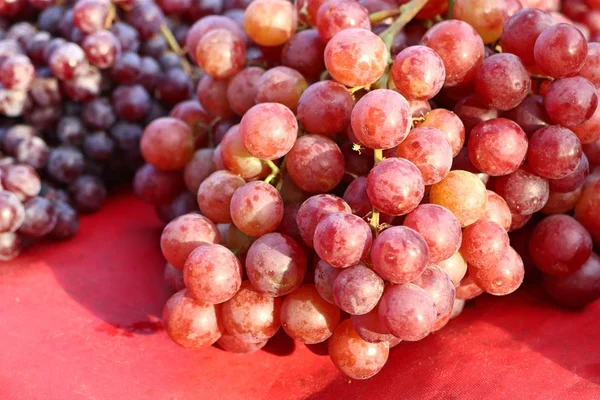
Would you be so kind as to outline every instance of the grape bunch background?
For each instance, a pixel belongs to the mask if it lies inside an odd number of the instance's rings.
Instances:
[[[109,187],[133,177],[134,190],[167,223],[159,243],[166,260],[165,279],[177,291],[164,307],[164,324],[172,340],[185,347],[199,348],[216,343],[225,350],[244,353],[260,349],[281,328],[295,340],[311,345],[328,340],[332,363],[352,379],[367,379],[383,369],[390,349],[402,341],[417,341],[441,328],[462,311],[464,302],[485,293],[501,296],[517,290],[526,276],[541,280],[551,297],[566,306],[582,307],[600,297],[600,259],[593,250],[600,240],[600,117],[597,89],[600,84],[600,1],[440,0],[299,0],[210,1],[184,0],[154,2],[82,0],[70,4],[18,1],[0,3],[5,28],[0,43],[0,111],[3,115],[0,208],[0,256],[13,259],[31,239],[71,237],[77,230],[77,212],[93,212],[101,206]]]

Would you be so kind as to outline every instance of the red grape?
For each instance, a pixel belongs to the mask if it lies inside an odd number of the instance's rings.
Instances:
[[[435,304],[436,314],[438,320],[452,312],[455,296],[455,287],[453,281],[447,273],[440,269],[434,266],[429,266],[424,270],[422,275],[416,279],[413,283],[426,290]]]
[[[575,74],[582,68],[586,59],[587,51],[587,42],[584,36],[577,28],[572,25],[563,23],[559,23],[550,26],[543,30],[536,40],[534,48],[534,58],[536,65],[540,68],[543,73],[555,78],[560,78]]]
[[[582,307],[600,298],[600,258],[596,253],[592,253],[591,257],[587,260],[579,270],[569,275],[563,276],[544,275],[543,284],[546,291],[554,300],[561,304],[569,307],[578,308]]]
[[[227,97],[228,80],[217,80],[208,75],[204,75],[199,81],[197,89],[197,96],[198,100],[204,109],[211,115],[226,118],[233,117],[234,113],[229,104]]]
[[[292,112],[296,112],[299,100],[302,94],[308,85],[304,77],[297,71],[291,68],[279,66],[270,69],[261,76],[256,85],[256,94],[255,99],[256,103],[279,103],[284,105],[289,108]]]
[[[475,90],[478,97],[485,106],[501,110],[508,110],[519,105],[527,95],[531,87],[531,80],[527,71],[517,56],[510,54],[494,54],[484,60],[477,72],[475,79]]]
[[[321,260],[319,260],[315,268],[314,280],[315,286],[320,296],[326,301],[331,304],[335,304],[335,300],[333,294],[333,285],[336,278],[342,270],[331,266],[325,262]]]
[[[325,68],[324,57],[325,44],[320,39],[318,33],[315,29],[309,29],[298,32],[290,38],[281,51],[281,61],[284,66],[292,68],[296,70],[309,80],[314,81],[319,79],[320,75]]]
[[[339,32],[345,29],[354,28],[359,28],[371,30],[371,24],[369,18],[369,13],[365,7],[355,1],[349,0],[329,0],[321,5],[318,10],[316,22],[320,39],[326,43]]]
[[[524,268],[522,259],[516,251],[510,246],[500,261],[494,266],[487,268],[473,268],[473,272],[470,275],[475,283],[479,287],[489,294],[500,296],[506,295],[511,293],[518,289],[523,281],[524,275]]]
[[[484,43],[492,43],[500,38],[503,30],[503,26],[505,22],[509,17],[508,2],[505,0],[456,0],[453,7],[453,17],[466,22],[473,26],[483,39]]]
[[[396,88],[404,97],[416,100],[428,100],[434,97],[442,88],[446,76],[444,64],[439,55],[433,50],[428,47],[422,46],[410,46],[400,52],[394,60],[391,70],[391,74]]]
[[[493,191],[487,190],[487,199],[485,215],[482,219],[484,220],[496,222],[499,225],[507,232],[510,228],[512,220],[511,212],[506,202],[503,198]]]
[[[343,311],[353,315],[362,315],[368,313],[376,307],[383,293],[384,287],[384,281],[371,269],[361,264],[359,264],[342,270],[335,279],[332,289],[335,304]]]
[[[362,339],[370,343],[376,343],[387,342],[396,339],[382,323],[379,316],[378,309],[376,308],[371,311],[362,315],[355,315],[351,316],[352,326],[355,331]]]
[[[598,180],[585,186],[583,192],[576,205],[575,210],[575,217],[590,233],[596,243],[600,243],[600,213],[598,213],[600,205],[600,180]]]
[[[532,173],[528,167],[521,167],[512,174],[496,178],[495,189],[497,194],[504,198],[508,206],[512,213],[524,216],[530,215],[542,209],[548,199],[549,193],[549,184],[547,180]],[[513,224],[515,223],[513,214]]]
[[[256,104],[255,100],[257,89],[257,85],[261,77],[265,72],[265,70],[259,67],[247,67],[235,75],[229,82],[227,89],[227,99],[232,110],[237,114],[243,116],[250,108]]]
[[[545,96],[545,108],[553,122],[569,127],[579,125],[590,119],[593,115],[598,105],[598,98],[596,88],[587,79],[580,77],[570,77],[556,80],[552,83],[549,90]]]
[[[188,161],[192,158],[194,151],[194,140],[190,129],[187,124],[177,119],[170,117],[156,119],[147,126],[141,139],[140,146],[141,151],[146,161],[155,167],[162,170],[175,170],[183,168]]]
[[[241,177],[246,180],[262,179],[267,176],[270,170],[266,163],[260,159],[251,155],[244,146],[239,131],[239,125],[235,125],[227,131],[220,144],[221,150],[221,158],[226,169]]]
[[[255,181],[247,183],[236,190],[231,198],[230,208],[231,218],[236,227],[249,236],[255,237],[259,237],[267,233],[275,231],[281,222],[283,215],[283,201],[280,195],[274,187],[262,181]]]
[[[442,132],[446,137],[452,148],[453,156],[457,155],[463,147],[465,140],[465,127],[459,117],[451,111],[441,108],[439,109],[435,109],[430,112],[424,117],[424,121],[419,124],[418,127],[425,127],[436,128]]]
[[[547,113],[544,104],[544,97],[537,95],[528,95],[517,107],[504,113],[502,116],[515,122],[522,128],[525,133],[529,136],[538,130],[549,125],[551,122],[550,118]]]
[[[555,23],[552,17],[549,13],[543,11],[535,8],[524,8],[513,15],[504,25],[503,31],[500,40],[500,44],[504,52],[513,54],[519,57],[525,65],[531,65],[535,64],[534,55],[534,49],[535,43],[542,31]]]
[[[268,340],[261,341],[256,343],[252,343],[241,340],[234,336],[224,332],[220,339],[215,343],[220,347],[226,351],[236,353],[242,354],[251,353],[259,350],[265,346],[268,342]]]
[[[345,87],[333,81],[323,81],[310,85],[302,94],[298,103],[298,120],[306,131],[310,133],[331,136],[344,130],[349,125],[351,113],[354,106],[352,97]]]
[[[185,167],[184,172],[184,178],[187,189],[191,193],[196,194],[201,183],[213,172],[212,165],[213,149],[203,148],[195,152],[192,158]]]
[[[598,88],[600,88],[600,44],[596,43],[588,43],[587,55],[583,66],[579,72],[578,75],[583,77],[587,79]]]
[[[214,29],[203,35],[196,46],[196,61],[205,73],[217,79],[225,79],[230,77],[241,71],[244,66],[246,55],[246,49],[245,44],[242,38],[234,32],[226,29]]]
[[[580,163],[582,152],[581,144],[575,134],[568,129],[557,126],[549,126],[536,131],[530,138],[529,147],[527,158],[529,166],[534,173],[542,177],[550,179],[560,179],[575,171]]]
[[[305,244],[312,248],[314,247],[313,239],[316,227],[324,218],[333,213],[344,212],[351,213],[352,211],[349,205],[343,200],[336,196],[328,194],[314,195],[308,199],[301,205],[296,218],[297,223],[300,234]]]
[[[495,266],[503,257],[509,246],[509,238],[505,229],[495,222],[487,220],[480,220],[464,229],[463,234],[463,239],[460,251],[465,260],[474,267],[479,268],[490,268]]]
[[[436,307],[434,301],[426,290],[412,283],[390,286],[386,288],[379,305],[379,315],[386,328],[395,336],[403,340],[410,341],[417,341],[428,335],[431,331],[436,320]]]

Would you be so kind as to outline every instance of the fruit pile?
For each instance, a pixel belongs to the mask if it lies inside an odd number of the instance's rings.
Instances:
[[[151,121],[141,137],[141,152],[147,164],[137,172],[134,189],[168,221],[159,243],[166,261],[165,278],[176,292],[163,308],[167,333],[179,345],[195,349],[216,344],[231,352],[250,352],[261,348],[281,328],[294,339],[310,345],[328,340],[330,359],[344,373],[353,379],[367,379],[384,368],[390,348],[402,341],[417,341],[442,328],[470,300],[481,294],[508,295],[520,287],[526,273],[522,257],[542,271],[544,284],[550,295],[563,304],[580,307],[600,297],[600,257],[593,252],[593,242],[600,243],[600,174],[589,174],[590,166],[600,165],[600,112],[597,89],[600,85],[600,46],[587,40],[599,33],[589,16],[600,11],[600,2],[565,1],[565,14],[558,13],[559,2],[506,0],[402,1],[400,7],[394,1],[308,0],[254,0],[244,10],[228,11],[228,16],[206,16],[191,26],[185,43],[190,56],[203,72],[197,87],[197,99],[180,102],[167,117]],[[516,236],[511,247],[509,232],[514,231]]]
[[[51,0],[0,1],[0,151],[0,260],[9,260],[17,256],[25,245],[40,238],[65,239],[75,234],[79,227],[78,213],[94,212],[103,204],[108,188],[122,182],[129,182],[143,161],[139,149],[139,141],[145,126],[148,122],[167,114],[174,104],[189,98],[192,92],[193,80],[184,70],[187,64],[168,45],[181,50],[168,27],[172,21],[165,19],[160,8],[152,2],[119,3],[115,6],[107,0],[81,0],[60,5]],[[183,44],[186,34],[186,24],[179,24],[174,29]],[[198,18],[210,12],[206,10],[189,17]]]

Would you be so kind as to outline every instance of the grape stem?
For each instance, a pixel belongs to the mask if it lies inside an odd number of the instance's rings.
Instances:
[[[279,167],[272,161],[270,160],[262,160],[270,167],[271,171],[271,172],[264,180],[265,183],[270,183],[279,175],[280,171]]]
[[[395,36],[407,25],[426,4],[430,0],[411,0],[411,1],[403,5],[399,8],[400,16],[385,30],[379,35],[384,42],[388,51],[391,51],[391,47]]]
[[[116,9],[115,5],[111,2],[110,3],[108,13],[104,24],[104,28],[107,30],[110,29],[116,16]]]
[[[184,70],[188,76],[191,76],[192,68],[189,62],[186,57],[185,52],[181,48],[177,40],[172,32],[169,28],[166,23],[163,23],[160,29],[161,33],[167,42],[171,50],[175,52],[179,57],[181,61]]]
[[[453,9],[455,1],[456,0],[448,0],[448,7],[447,18],[448,20],[453,19]]]
[[[401,7],[396,8],[398,9],[384,10],[380,11],[370,14],[369,17],[371,23],[374,24],[378,23],[388,18],[398,16],[401,12]]]
[[[380,214],[378,209],[374,207],[373,206],[370,222],[371,227],[375,230],[376,235],[378,234],[380,226],[379,224],[379,220]],[[383,160],[383,153],[382,149],[375,149],[374,152],[374,164],[376,165]]]

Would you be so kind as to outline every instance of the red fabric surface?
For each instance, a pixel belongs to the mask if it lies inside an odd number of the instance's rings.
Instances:
[[[600,399],[600,301],[582,311],[574,312],[556,308],[535,288],[525,288],[506,298],[482,297],[470,303],[461,316],[439,332],[418,343],[403,343],[392,350],[388,363],[382,372],[369,381],[350,381],[342,376],[329,361],[325,345],[306,346],[292,341],[280,332],[265,349],[250,355],[231,354],[214,347],[198,351],[180,348],[169,340],[158,322],[163,304],[170,294],[162,279],[163,263],[158,244],[161,227],[151,208],[128,194],[113,197],[99,214],[83,218],[79,235],[69,242],[36,245],[14,261],[0,265],[0,400],[140,399],[156,400],[219,399],[493,399]]]

